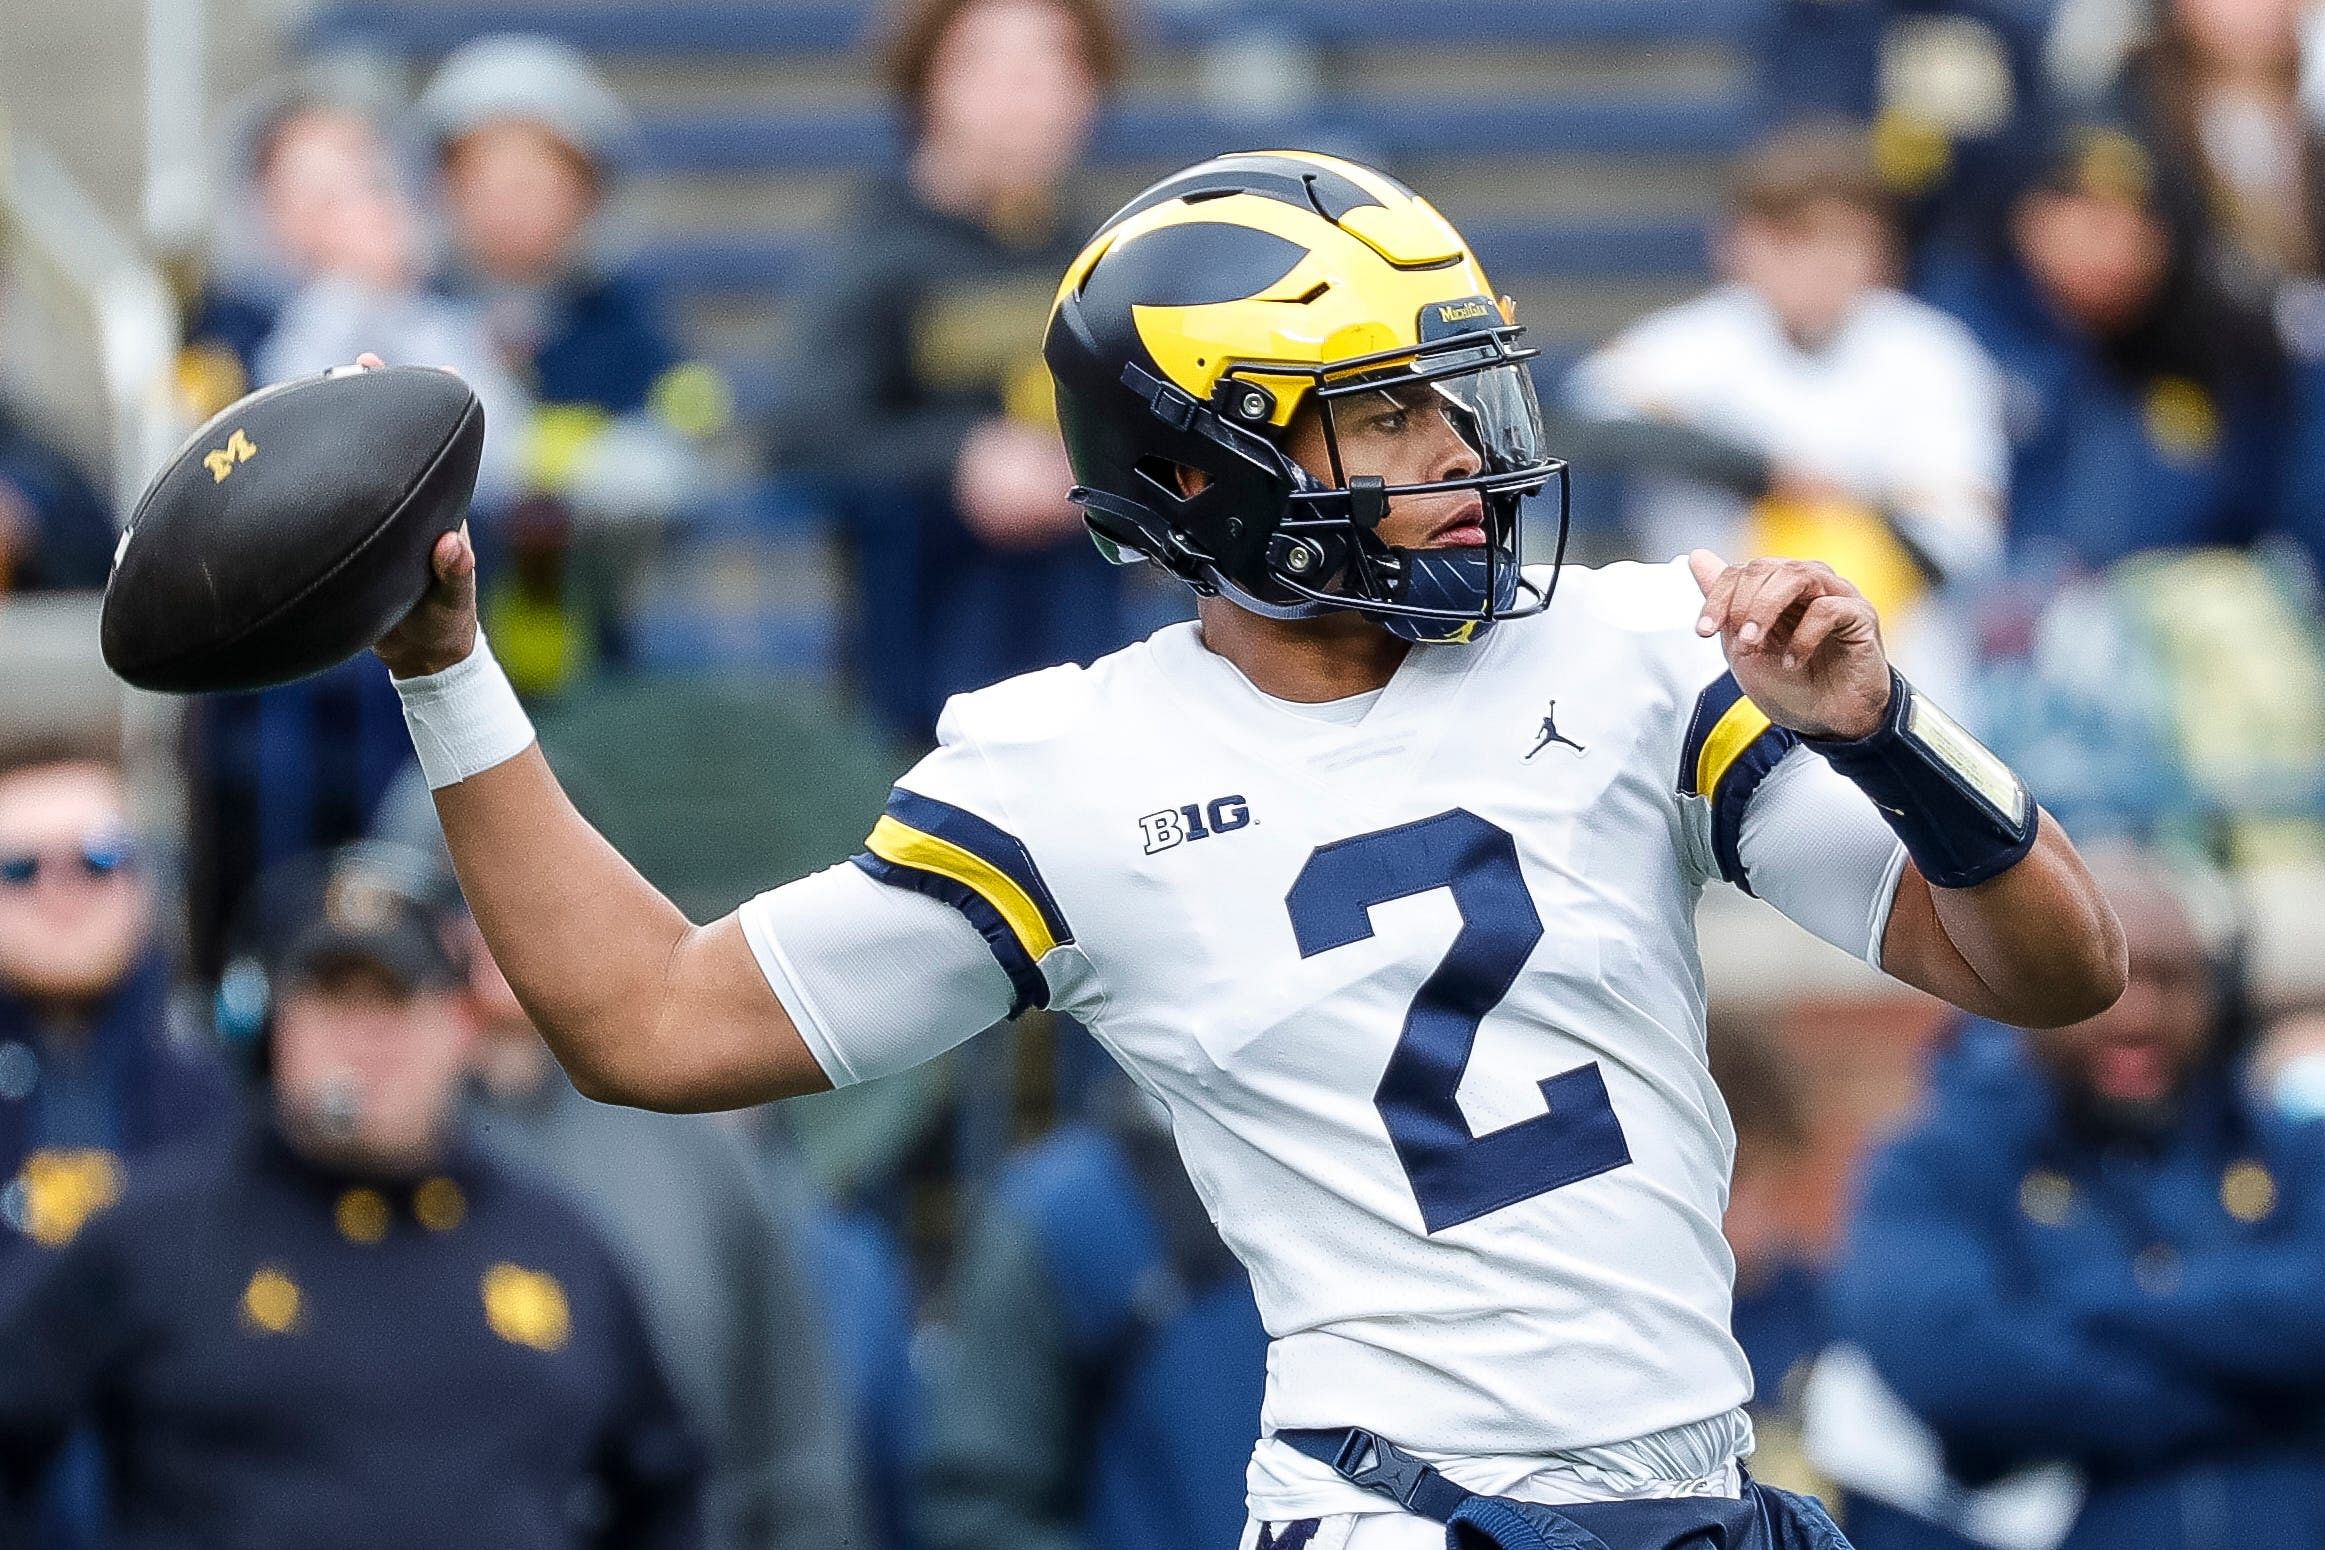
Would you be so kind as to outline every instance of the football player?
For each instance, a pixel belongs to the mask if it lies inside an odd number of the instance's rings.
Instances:
[[[1731,1259],[1719,1231],[1734,1137],[1707,1066],[1694,904],[1713,880],[1756,892],[1817,935],[1960,1007],[2019,1025],[2067,1023],[2110,1003],[2125,980],[2121,934],[2067,840],[2008,769],[1890,668],[1873,609],[1828,568],[1795,562],[1521,567],[1519,504],[1564,482],[1544,446],[1521,333],[1455,228],[1407,186],[1349,161],[1288,151],[1224,156],[1165,179],[1107,221],[1063,278],[1045,340],[1077,491],[1102,550],[1163,567],[1197,592],[1199,618],[1087,667],[1060,666],[957,698],[854,861],[771,890],[711,926],[693,926],[581,820],[560,790],[475,626],[471,550],[447,538],[431,597],[383,642],[468,896],[494,955],[582,1089],[605,1100],[680,1110],[744,1104],[894,1072],[1032,1006],[1079,1020],[1170,1113],[1189,1172],[1252,1280],[1272,1339],[1246,1546],[1387,1549],[1403,1545],[1840,1546],[1822,1512],[1749,1481],[1748,1368],[1728,1329]]]

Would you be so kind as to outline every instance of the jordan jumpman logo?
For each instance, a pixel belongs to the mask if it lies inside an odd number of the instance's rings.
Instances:
[[[1554,742],[1570,747],[1579,755],[1585,752],[1583,745],[1559,732],[1555,724],[1555,700],[1546,707],[1546,713],[1541,723],[1540,739],[1524,758],[1528,761]]]

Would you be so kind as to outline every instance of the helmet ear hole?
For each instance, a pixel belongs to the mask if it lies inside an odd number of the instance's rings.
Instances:
[[[1140,460],[1136,466],[1137,475],[1156,493],[1175,503],[1184,503],[1201,494],[1211,484],[1211,477],[1206,471],[1158,457],[1149,457]]]

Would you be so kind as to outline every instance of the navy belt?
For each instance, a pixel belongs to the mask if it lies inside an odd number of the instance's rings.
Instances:
[[[1454,1483],[1424,1461],[1362,1428],[1281,1430],[1274,1434],[1277,1440],[1330,1467],[1352,1484],[1390,1497],[1402,1507],[1442,1523],[1478,1494]]]
[[[1362,1428],[1281,1430],[1273,1435],[1297,1451],[1326,1465],[1350,1483],[1389,1497],[1407,1510],[1450,1527],[1463,1524],[1482,1535],[1484,1542],[1505,1550],[1607,1550],[1604,1541],[1551,1509],[1475,1492],[1456,1484],[1423,1460]],[[1464,1545],[1480,1542],[1472,1537],[1460,1539]]]

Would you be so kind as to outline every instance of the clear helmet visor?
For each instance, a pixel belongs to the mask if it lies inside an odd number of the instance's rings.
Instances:
[[[1448,418],[1484,459],[1487,474],[1506,473],[1537,469],[1546,459],[1541,411],[1530,372],[1522,364],[1507,363],[1433,380],[1430,387],[1450,404]]]
[[[1359,379],[1326,383],[1321,393],[1337,484],[1345,488],[1352,477],[1378,477],[1391,489],[1502,479],[1540,471],[1546,462],[1540,408],[1528,369],[1487,347],[1420,356],[1396,371],[1372,370]]]

